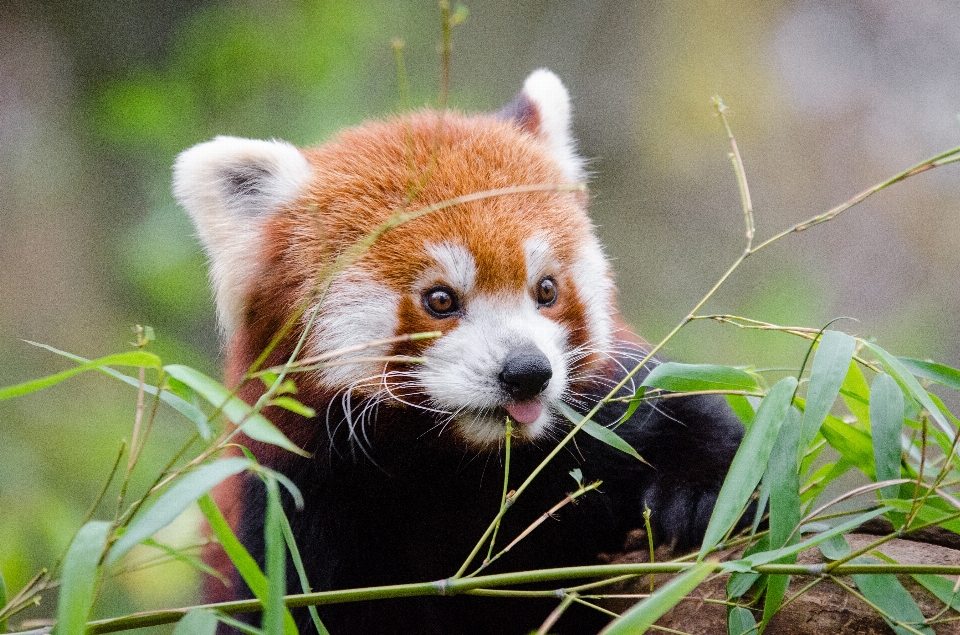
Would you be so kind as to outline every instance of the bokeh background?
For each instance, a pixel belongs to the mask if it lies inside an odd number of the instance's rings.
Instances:
[[[173,0],[8,0],[0,6],[0,386],[69,368],[69,362],[23,342],[38,341],[90,358],[129,349],[133,324],[153,325],[163,361],[190,364],[216,376],[221,358],[203,258],[187,218],[170,196],[170,167],[178,151],[218,134],[283,139],[305,146],[321,141],[340,128],[401,109],[391,40],[403,38],[414,106],[437,102],[439,14],[434,1],[272,0],[268,2]],[[469,20],[455,29],[450,103],[464,110],[493,110],[510,101],[531,69],[547,66],[563,77],[573,97],[576,135],[592,169],[593,215],[616,268],[624,314],[648,339],[657,340],[682,318],[744,248],[743,221],[725,133],[710,107],[713,94],[722,95],[747,168],[760,239],[834,206],[902,169],[960,143],[960,5],[954,0],[673,0],[661,2],[469,1]],[[841,315],[858,319],[839,323],[848,332],[871,335],[894,353],[960,365],[960,165],[934,170],[879,194],[833,222],[787,238],[749,260],[705,309],[786,324],[820,326]],[[30,396],[0,403],[0,570],[13,590],[61,554],[101,486],[133,421],[135,391],[91,373]],[[750,332],[702,321],[685,329],[668,348],[668,356],[686,361],[796,369],[806,349],[786,335]],[[126,572],[106,588],[99,615],[192,602],[197,582],[185,566]],[[133,489],[161,467],[190,431],[189,423],[163,412]],[[174,545],[194,541],[195,517],[187,516],[164,537]],[[113,490],[98,516],[112,515]]]

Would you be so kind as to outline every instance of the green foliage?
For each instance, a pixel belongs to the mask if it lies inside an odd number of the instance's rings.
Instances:
[[[462,591],[590,577],[605,584],[625,573],[682,572],[611,623],[604,633],[641,633],[712,574],[728,575],[728,632],[742,635],[762,631],[783,604],[790,577],[851,573],[858,590],[897,632],[931,632],[913,599],[883,564],[865,574],[856,565],[877,562],[851,550],[843,537],[865,522],[884,515],[898,536],[931,525],[960,534],[954,487],[960,480],[955,451],[958,421],[942,399],[927,388],[960,391],[960,371],[942,364],[895,356],[875,343],[836,331],[785,327],[734,316],[696,315],[744,260],[784,236],[830,220],[879,190],[922,171],[956,160],[959,148],[924,162],[834,208],[754,245],[753,213],[743,167],[734,143],[734,164],[744,205],[748,244],[743,254],[695,308],[650,353],[658,353],[679,330],[696,319],[713,319],[745,328],[780,331],[812,341],[817,350],[808,376],[803,364],[787,363],[797,374],[776,381],[773,373],[719,365],[663,363],[653,368],[636,394],[622,399],[619,385],[603,400],[626,399],[630,416],[642,402],[705,391],[724,393],[749,429],[720,492],[696,563],[677,561],[634,567],[600,566],[587,570],[502,574],[492,581],[464,573],[487,542],[491,554],[500,519],[510,510],[506,500],[460,571],[451,573],[450,588]],[[90,360],[42,345],[78,364],[68,370],[0,389],[0,400],[19,398],[92,370],[137,390],[138,403],[130,445],[123,444],[104,486],[54,570],[60,590],[55,609],[43,604],[57,620],[56,635],[84,633],[99,595],[142,546],[158,548],[164,558],[204,570],[191,547],[168,547],[156,537],[196,503],[215,537],[263,609],[263,630],[239,624],[228,615],[202,607],[191,611],[147,613],[107,620],[106,629],[124,629],[179,620],[175,633],[212,633],[219,620],[248,632],[286,635],[297,632],[285,603],[288,551],[304,593],[312,590],[281,503],[283,485],[297,504],[300,496],[285,477],[258,466],[250,454],[235,457],[237,434],[304,455],[260,410],[273,405],[311,418],[317,413],[293,397],[297,387],[285,376],[298,362],[243,378],[266,383],[265,399],[248,405],[231,389],[189,364],[164,364],[143,339],[136,350]],[[101,90],[89,108],[100,136],[148,164],[167,166],[175,153],[192,143],[221,133],[315,139],[363,109],[349,98],[328,109],[325,93],[351,94],[357,80],[352,70],[362,32],[370,41],[371,13],[354,2],[310,0],[285,6],[265,19],[255,8],[214,6],[194,14],[178,33],[169,62],[159,69],[141,69]],[[151,298],[171,315],[199,309],[206,294],[181,276],[201,263],[194,249],[130,239],[125,245],[134,282],[152,288]],[[231,478],[263,478],[267,486],[265,572],[242,545],[208,492]],[[146,471],[141,454],[162,405],[189,421],[195,434],[161,469]],[[0,576],[0,631],[21,610],[36,603],[53,582],[43,571],[11,597]],[[569,409],[560,407],[573,428],[543,462],[549,461],[580,431],[643,460],[618,434]],[[432,585],[366,589],[366,600],[436,592]],[[875,483],[826,500],[822,493],[855,471]],[[914,577],[947,606],[957,601],[944,579],[918,572]],[[166,231],[179,222],[160,204],[140,234]],[[536,540],[533,529],[559,507],[597,488],[575,479],[579,486],[517,539]],[[768,522],[763,530],[758,518],[743,536],[732,535],[754,499]],[[831,563],[820,568],[795,565],[799,553],[816,547]],[[561,610],[588,594],[590,585],[547,592],[562,597]],[[314,596],[325,603],[357,599],[357,592],[327,592]],[[449,54],[449,29],[466,15],[446,9],[445,43]],[[736,545],[744,548],[722,563],[705,556]],[[539,473],[542,463],[509,498],[515,501]],[[116,510],[105,510],[106,494],[118,489]],[[324,111],[325,118],[307,123],[304,112]],[[317,38],[314,31],[335,23],[329,37]],[[326,634],[315,607],[310,608],[317,631]],[[762,621],[753,614],[762,593]],[[785,290],[798,305],[802,294]],[[136,377],[113,368],[136,369]]]
[[[86,624],[92,608],[99,579],[98,570],[111,528],[111,523],[102,521],[91,521],[83,526],[76,535],[64,559],[61,580],[61,590],[57,608],[57,620],[54,635],[84,635],[86,628]]]
[[[602,635],[632,635],[646,632],[654,622],[691,592],[709,575],[713,572],[713,561],[703,561],[675,578],[660,588],[646,599],[638,603],[611,623],[602,631]]]
[[[733,460],[727,477],[718,496],[700,552],[701,559],[714,548],[735,525],[764,473],[769,457],[790,407],[797,382],[795,378],[788,377],[777,383],[763,399],[751,426]]]

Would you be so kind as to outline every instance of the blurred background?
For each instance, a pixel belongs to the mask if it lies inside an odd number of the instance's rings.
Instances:
[[[221,356],[203,258],[188,221],[170,195],[170,167],[178,151],[219,134],[284,139],[303,146],[321,142],[339,128],[401,109],[391,40],[403,38],[414,107],[437,102],[439,15],[435,1],[273,0],[266,2],[174,0],[8,0],[0,6],[0,386],[67,369],[71,363],[23,341],[41,342],[90,358],[127,350],[136,324],[152,325],[158,337],[152,348],[167,363],[188,363],[217,377]],[[495,110],[510,101],[531,69],[548,66],[565,80],[573,99],[575,132],[592,170],[592,212],[617,272],[623,313],[646,338],[657,341],[688,312],[744,248],[743,219],[726,136],[710,102],[721,94],[740,147],[753,197],[759,240],[834,206],[876,183],[960,142],[960,5],[953,0],[616,1],[469,1],[469,19],[454,31],[450,105],[466,110]],[[830,223],[785,239],[748,260],[703,312],[730,313],[777,323],[818,327],[839,316],[856,317],[837,326],[857,335],[872,335],[891,352],[960,365],[960,165],[928,172],[879,194]],[[0,569],[13,591],[62,553],[95,497],[132,426],[136,392],[101,375],[88,374],[28,396],[0,403]],[[683,330],[666,351],[672,359],[773,368],[798,368],[806,347],[788,337],[699,321]],[[183,565],[126,573],[105,589],[99,615],[192,602],[197,588]],[[191,430],[189,423],[162,412],[133,488],[158,472]],[[184,517],[164,538],[173,545],[194,542],[196,518]],[[112,518],[113,491],[97,515]],[[51,615],[51,605],[30,615]]]

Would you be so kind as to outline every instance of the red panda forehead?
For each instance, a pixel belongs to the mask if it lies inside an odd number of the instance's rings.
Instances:
[[[305,152],[316,173],[308,194],[295,211],[298,234],[314,232],[328,254],[339,252],[379,227],[399,210],[413,211],[461,196],[501,188],[526,185],[557,185],[565,182],[556,161],[541,141],[510,123],[491,117],[469,117],[447,112],[438,125],[437,113],[425,112],[408,117],[345,131],[332,142]],[[492,290],[517,287],[526,281],[525,246],[534,236],[549,236],[550,255],[559,262],[574,262],[581,243],[589,239],[592,228],[583,208],[584,196],[577,192],[551,190],[498,195],[440,209],[396,227],[380,237],[363,258],[364,266],[392,284],[409,288],[434,261],[428,254],[431,245],[458,244],[470,252],[477,269],[477,287]]]

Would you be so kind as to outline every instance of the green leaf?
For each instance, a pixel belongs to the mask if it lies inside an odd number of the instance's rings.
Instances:
[[[286,514],[282,514],[281,517],[283,532],[287,548],[289,552],[301,585],[301,590],[304,594],[312,591],[298,547]],[[316,606],[311,604],[307,607],[315,628],[317,631],[317,635],[331,635],[325,627],[320,619]]]
[[[761,553],[742,558],[741,562],[752,568],[758,565],[765,564],[776,561],[786,556],[797,553],[817,545],[838,535],[843,534],[876,517],[893,510],[894,507],[887,506],[859,515],[848,521],[811,537],[804,541],[779,549]]]
[[[866,433],[828,414],[821,429],[823,435],[831,446],[839,452],[844,459],[856,466],[871,478],[875,480],[875,470],[873,452],[873,443],[871,437]]]
[[[901,433],[903,426],[904,401],[903,394],[897,382],[887,374],[879,373],[874,380],[871,389],[870,414],[876,476],[877,482],[899,478],[901,471]],[[881,489],[879,494],[884,498],[896,498],[900,487],[892,484]]]
[[[952,442],[949,436],[944,434],[935,428],[928,428],[928,431],[932,433],[940,446],[941,450],[945,453],[951,452]],[[960,428],[960,422],[949,410],[941,399],[933,393],[929,393],[930,398],[937,406],[948,418],[956,428]]]
[[[107,558],[107,564],[113,564],[140,542],[168,525],[190,505],[208,492],[215,486],[227,478],[253,467],[254,463],[244,458],[230,458],[217,461],[203,466],[178,478],[158,499],[147,511],[135,518],[111,548]]]
[[[172,635],[214,635],[218,624],[217,614],[212,611],[207,609],[194,609],[185,615],[178,623]]]
[[[228,615],[220,613],[217,616],[218,621],[246,635],[263,635],[263,631]]]
[[[897,382],[905,392],[913,397],[923,408],[927,410],[940,427],[942,431],[952,438],[956,433],[942,413],[916,379],[898,359],[883,349],[869,342],[863,342],[883,365],[887,371]]]
[[[847,556],[851,550],[848,543],[843,535],[835,535],[821,542],[818,547],[824,557],[829,560],[838,560]]]
[[[753,422],[734,458],[717,500],[713,513],[709,522],[699,556],[701,560],[713,547],[717,545],[734,525],[762,477],[781,426],[787,416],[797,384],[796,378],[786,377],[773,386],[761,403]]]
[[[590,420],[589,420],[582,426],[581,430],[594,438],[607,444],[627,454],[648,465],[649,465],[636,451],[636,450],[613,431]],[[576,425],[583,419],[583,415],[581,415],[564,403],[559,403],[556,407],[570,422]]]
[[[770,483],[770,516],[769,521],[770,545],[773,549],[785,546],[790,535],[797,536],[795,530],[801,519],[801,508],[799,494],[799,481],[796,450],[800,435],[800,413],[793,407],[787,411],[785,423],[780,430],[771,454],[765,477]]]
[[[960,595],[954,593],[954,583],[938,575],[932,574],[912,574],[912,577],[929,591],[942,602],[955,610],[960,611]]]
[[[219,543],[249,588],[256,597],[262,599],[266,594],[267,585],[265,577],[254,559],[238,539],[209,494],[206,494],[197,501]]]
[[[189,386],[210,403],[218,408],[248,436],[258,441],[278,446],[303,456],[310,456],[290,441],[284,434],[262,415],[256,412],[246,403],[229,392],[223,385],[197,370],[181,365],[168,365],[163,369],[173,377]]]
[[[644,600],[634,605],[602,630],[600,635],[638,635],[645,632],[663,615],[677,604],[692,591],[714,570],[716,563],[712,561],[702,561],[671,580]]]
[[[267,584],[267,592],[264,604],[262,627],[265,635],[297,635],[297,630],[294,622],[285,623],[285,616],[290,614],[285,609],[284,598],[286,591],[286,553],[282,519],[283,515],[279,485],[274,479],[266,479],[267,499],[265,525],[265,560]]]
[[[745,396],[739,395],[726,395],[727,400],[734,412],[745,426],[749,427],[752,422],[755,412],[749,401]]]
[[[199,433],[204,440],[209,440],[213,434],[207,416],[198,408],[178,395],[166,390],[160,390],[160,399],[165,403],[192,421],[197,427]],[[98,371],[121,381],[137,389],[141,388],[139,378],[131,377],[107,367],[100,367]],[[89,360],[44,344],[35,344],[35,345],[82,364],[93,363]],[[144,383],[143,388],[146,393],[155,396],[158,392],[157,387]],[[159,357],[157,361],[159,365]]]
[[[90,521],[80,529],[70,546],[64,559],[60,585],[60,592],[57,608],[57,621],[53,631],[53,635],[83,635],[86,631],[86,625],[95,597],[100,559],[111,529],[111,523],[103,521]]]
[[[957,509],[936,496],[928,496],[921,508],[915,512],[918,521],[924,524],[934,524],[953,533],[960,534],[960,520],[953,516]],[[914,501],[910,499],[893,499],[891,500],[884,500],[884,504],[892,507],[902,512],[907,513],[914,511]]]
[[[749,566],[745,572],[735,572],[731,574],[726,586],[726,592],[728,599],[734,599],[739,598],[745,594],[759,580],[761,580],[760,588],[764,587],[766,582],[766,577],[754,571],[750,571]],[[764,552],[769,550],[769,538],[767,534],[763,534],[742,553],[744,557],[757,553]]]
[[[674,392],[687,392],[707,390],[722,390],[760,392],[761,389],[753,375],[742,370],[725,366],[705,364],[684,364],[673,362],[665,362],[654,368],[642,382],[642,386],[657,388]]]
[[[246,584],[257,599],[266,604],[268,591],[268,584],[267,579],[251,555],[238,539],[212,498],[207,494],[198,500],[199,505],[218,541]],[[285,608],[284,627],[287,628],[287,624],[293,624],[292,614]],[[221,615],[221,621],[227,623]]]
[[[646,391],[645,386],[640,386],[633,395],[628,403],[627,409],[617,425],[620,425],[630,419],[641,404]]]
[[[300,415],[307,418],[311,418],[315,417],[316,413],[314,409],[305,405],[293,398],[288,396],[281,396],[273,398],[269,403],[269,405],[280,407]]]
[[[869,387],[858,363],[854,361],[851,363],[841,389],[841,396],[850,412],[860,421],[865,429],[869,429]]]
[[[0,389],[0,401],[11,398],[25,395],[56,384],[78,374],[91,370],[95,370],[107,366],[125,366],[155,368],[159,370],[161,364],[160,357],[144,351],[137,350],[119,354],[109,355],[80,365],[56,374]]]
[[[727,626],[729,635],[753,635],[758,632],[756,622],[752,613],[746,608],[740,606],[736,606],[731,608],[728,614]]]
[[[805,504],[810,501],[816,499],[825,489],[829,485],[841,476],[854,467],[853,462],[841,456],[840,459],[832,463],[826,463],[819,468],[811,475],[806,484],[802,489],[801,501]]]
[[[826,416],[830,411],[837,398],[851,363],[857,341],[852,337],[839,331],[827,330],[820,338],[816,354],[813,361],[806,397],[806,401],[801,428],[799,447],[802,453],[806,450],[815,437]]]
[[[898,360],[913,374],[949,387],[960,392],[960,370],[941,364],[904,357],[897,357]]]
[[[934,635],[934,631],[930,627],[923,624],[925,618],[914,600],[893,574],[853,574],[852,577],[858,589],[868,600],[885,612],[884,619],[898,635],[907,635],[913,632],[899,625],[899,623],[909,624],[911,628],[927,635]],[[870,558],[855,558],[852,563],[874,563],[878,561]]]
[[[787,412],[786,421],[781,427],[770,457],[765,478],[770,484],[769,540],[771,548],[781,548],[789,543],[799,541],[799,532],[794,531],[801,521],[801,506],[799,494],[798,455],[797,450],[801,432],[800,422],[801,417],[796,408],[791,407]],[[790,575],[771,575],[768,581],[764,601],[764,606],[761,631],[768,624],[779,608],[789,584]],[[796,553],[785,557],[781,562],[791,564],[796,561]]]

